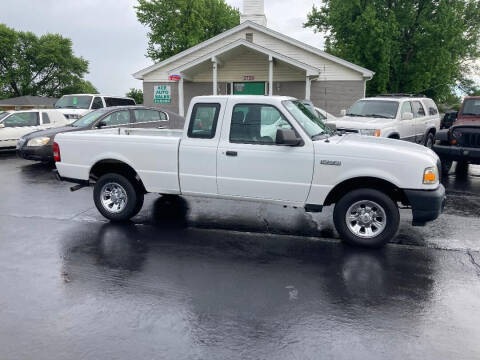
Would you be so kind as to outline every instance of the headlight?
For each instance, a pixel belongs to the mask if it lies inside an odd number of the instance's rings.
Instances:
[[[48,137],[37,137],[28,141],[27,146],[30,147],[34,147],[43,146],[47,144],[50,140],[50,138]]]
[[[361,135],[372,136],[380,137],[380,130],[378,129],[361,129],[359,130]]]
[[[437,183],[439,178],[438,169],[435,165],[434,167],[429,167],[424,170],[423,179],[423,184],[433,184]]]

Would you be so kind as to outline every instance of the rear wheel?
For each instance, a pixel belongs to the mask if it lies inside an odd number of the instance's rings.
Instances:
[[[395,237],[399,227],[399,222],[400,218],[398,208],[395,202],[385,194],[379,191],[371,189],[358,189],[349,192],[340,199],[336,204],[334,210],[334,220],[335,226],[343,241],[351,245],[367,247],[378,247],[382,246]]]
[[[113,221],[124,221],[129,219],[136,215],[142,208],[144,199],[144,194],[138,186],[122,175],[114,173],[110,173],[102,176],[95,184],[93,194],[95,204],[100,213],[105,217]]]
[[[425,144],[424,145],[429,148],[432,149],[434,142],[434,134],[431,132],[429,132],[425,140]]]

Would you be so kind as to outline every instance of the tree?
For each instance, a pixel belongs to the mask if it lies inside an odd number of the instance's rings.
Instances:
[[[0,96],[5,97],[13,97],[25,95],[33,95],[58,97],[73,92],[87,92],[96,93],[97,91],[91,83],[83,79],[84,74],[88,73],[88,60],[73,55],[71,40],[58,34],[46,34],[39,37],[30,32],[18,32],[0,23]]]
[[[476,0],[325,0],[319,8],[314,6],[307,16],[307,22],[303,25],[326,33],[326,48],[328,52],[370,69],[376,72],[372,80],[368,82],[367,93],[374,94],[390,92],[423,93],[440,101],[448,97],[459,82],[468,75],[469,60],[477,58],[480,54],[478,46],[480,38],[480,3]]]
[[[133,88],[131,88],[127,94],[126,92],[126,96],[131,98],[134,99],[137,104],[143,104],[143,94],[142,90]]]
[[[239,10],[230,6],[223,0],[138,0],[138,4],[135,8],[138,20],[144,25],[150,28],[148,35],[149,41],[146,55],[155,61],[163,60],[212,37],[229,29],[239,24]]]

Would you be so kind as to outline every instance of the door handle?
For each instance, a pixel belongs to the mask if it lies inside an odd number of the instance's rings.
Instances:
[[[226,156],[230,156],[234,157],[238,155],[239,154],[235,151],[226,151]]]

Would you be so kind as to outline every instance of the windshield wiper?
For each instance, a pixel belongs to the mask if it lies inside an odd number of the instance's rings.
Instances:
[[[366,117],[381,118],[390,118],[392,117],[382,116],[384,115],[372,114],[363,115]]]
[[[355,114],[347,113],[346,116],[359,117],[365,117],[365,115],[357,114]]]

